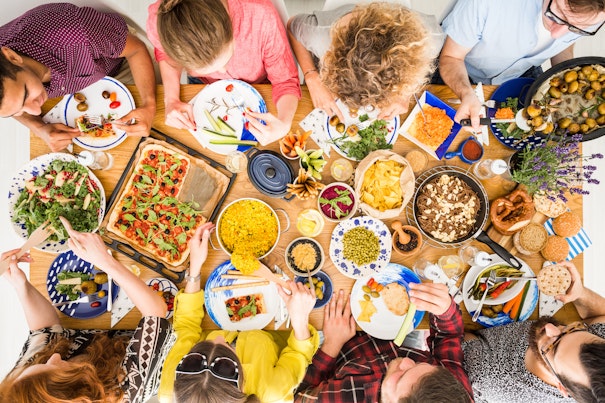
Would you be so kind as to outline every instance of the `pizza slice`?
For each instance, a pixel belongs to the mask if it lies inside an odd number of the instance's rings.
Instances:
[[[115,136],[116,134],[112,124],[113,119],[113,115],[109,114],[107,118],[102,115],[97,116],[83,115],[75,119],[76,127],[83,133],[91,137],[106,137]]]
[[[225,301],[225,306],[231,322],[238,322],[246,318],[256,317],[256,315],[266,313],[263,294],[252,294],[231,298]]]

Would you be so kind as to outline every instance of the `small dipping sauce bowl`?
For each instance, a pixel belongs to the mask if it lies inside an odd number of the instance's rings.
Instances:
[[[464,162],[468,164],[474,163],[478,161],[482,158],[484,151],[483,146],[479,142],[474,136],[470,136],[461,143],[457,151],[451,152],[447,152],[444,156],[445,159],[449,159],[453,158],[457,156]]]

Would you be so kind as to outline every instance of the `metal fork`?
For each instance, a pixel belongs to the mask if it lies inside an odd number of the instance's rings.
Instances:
[[[488,100],[484,102],[483,101],[482,105],[492,109],[496,108],[496,101],[494,100]],[[461,100],[457,98],[450,98],[445,101],[451,104],[460,104],[461,102]]]
[[[86,295],[72,301],[67,301],[51,304],[55,307],[59,307],[65,305],[77,303],[91,303],[95,301],[97,301],[103,298],[104,297],[99,297],[98,294],[92,294],[90,295]]]
[[[496,281],[496,271],[492,269],[489,273],[489,277],[487,278],[485,290],[481,299],[479,305],[473,315],[472,320],[474,322],[476,322],[481,312],[481,310],[488,292],[491,287],[495,285]]]

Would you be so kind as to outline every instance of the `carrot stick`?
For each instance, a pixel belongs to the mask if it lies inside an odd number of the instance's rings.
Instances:
[[[506,302],[503,308],[503,312],[508,314],[516,301],[521,299],[523,294],[523,290],[517,294],[517,295],[510,300]]]
[[[511,308],[509,315],[511,319],[516,320],[521,304],[521,302],[522,298],[516,298]]]
[[[310,129],[309,131],[303,132],[301,136],[301,139],[303,143],[307,141],[307,140],[310,136],[312,133],[312,131]]]

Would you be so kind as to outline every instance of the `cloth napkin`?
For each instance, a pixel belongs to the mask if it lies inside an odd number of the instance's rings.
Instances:
[[[318,146],[322,148],[326,157],[330,157],[331,145],[326,127],[327,117],[325,112],[316,108],[307,115],[299,124],[302,129],[306,131],[312,131],[311,138]]]
[[[124,291],[120,288],[119,292],[117,297],[113,303],[111,314],[111,327],[113,327],[129,313],[135,306],[133,302],[129,298]]]
[[[481,126],[480,132],[475,133],[477,138],[480,143],[485,145],[489,145],[489,136],[488,127],[484,125],[485,126]],[[479,100],[482,104],[485,102],[485,98],[483,90],[482,82],[479,82],[475,88],[475,92]],[[485,106],[481,106],[480,116],[487,117],[487,111]]]

